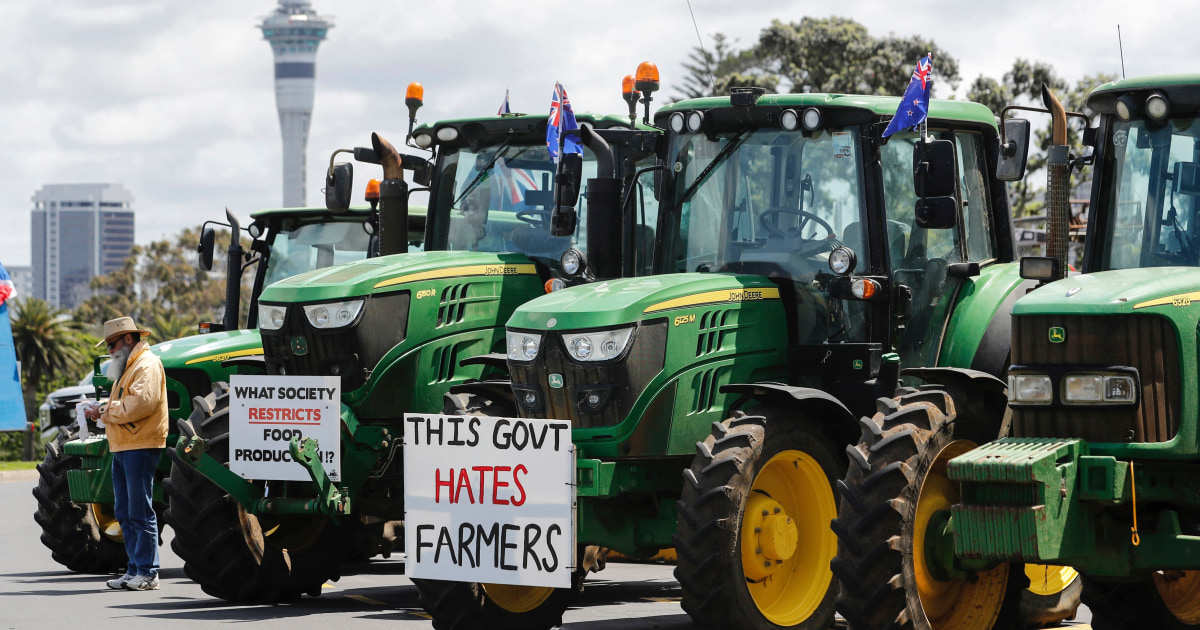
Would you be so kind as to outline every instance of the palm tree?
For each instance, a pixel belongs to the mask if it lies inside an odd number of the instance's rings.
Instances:
[[[52,306],[44,300],[33,298],[24,298],[13,302],[11,324],[15,349],[20,362],[27,415],[31,422],[36,416],[36,401],[40,391],[44,386],[66,375],[75,375],[86,360],[84,351],[80,347],[80,333],[66,311]]]

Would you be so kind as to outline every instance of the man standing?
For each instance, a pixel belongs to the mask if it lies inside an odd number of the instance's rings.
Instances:
[[[109,402],[99,410],[88,410],[88,417],[102,421],[113,456],[114,515],[121,525],[128,561],[126,575],[106,582],[109,589],[154,590],[159,588],[158,570],[159,566],[158,524],[153,507],[153,487],[155,470],[165,447],[168,430],[168,417],[164,367],[141,338],[151,335],[149,331],[139,329],[130,317],[122,317],[105,322],[103,332],[111,359],[106,375],[113,383]]]

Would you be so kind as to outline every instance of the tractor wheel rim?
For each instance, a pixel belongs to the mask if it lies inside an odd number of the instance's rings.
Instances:
[[[550,598],[554,591],[552,587],[542,587],[494,584],[481,584],[483,589],[487,596],[494,604],[508,612],[517,614],[530,612],[543,604]]]
[[[834,578],[829,564],[836,553],[837,538],[828,524],[837,516],[835,499],[826,474],[818,462],[805,452],[787,449],[767,461],[754,480],[743,513],[739,542],[743,571],[748,589],[760,613],[769,621],[779,626],[794,626],[809,618],[821,604]]]
[[[1153,581],[1163,603],[1173,616],[1186,625],[1200,625],[1200,571],[1160,571],[1153,574]]]
[[[955,457],[975,448],[975,443],[959,440],[950,443],[939,452],[922,483],[914,517],[912,561],[917,589],[921,604],[933,630],[987,630],[992,628],[1001,611],[1004,599],[1009,567],[1003,564],[991,570],[977,573],[978,580],[973,583],[963,580],[937,580],[928,564],[925,548],[927,528],[934,515],[948,510],[959,501],[958,484],[947,477],[947,463]]]
[[[1034,564],[1025,564],[1025,573],[1031,582],[1028,590],[1039,596],[1051,596],[1059,594],[1079,578],[1078,572],[1071,567]]]
[[[107,538],[116,542],[123,542],[123,535],[120,524],[109,510],[109,506],[96,503],[90,503],[90,509],[101,534]]]

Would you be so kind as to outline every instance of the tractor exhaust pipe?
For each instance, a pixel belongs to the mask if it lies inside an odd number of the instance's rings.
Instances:
[[[1069,150],[1067,143],[1067,117],[1065,109],[1057,98],[1044,83],[1042,89],[1042,99],[1052,118],[1051,143],[1047,153],[1047,164],[1048,176],[1046,196],[1047,220],[1047,231],[1045,255],[1058,261],[1058,271],[1054,281],[1067,276],[1067,257],[1069,237],[1070,208],[1069,204],[1071,168]]]
[[[409,212],[408,201],[408,187],[404,179],[402,157],[392,144],[378,134],[372,133],[372,146],[383,168],[384,178],[380,183],[379,192],[379,256],[407,253]]]
[[[240,244],[240,225],[235,216],[226,208],[227,219],[231,228],[231,239],[227,254],[227,266],[225,312],[222,323],[224,330],[231,331],[239,329],[241,281],[243,250]]]

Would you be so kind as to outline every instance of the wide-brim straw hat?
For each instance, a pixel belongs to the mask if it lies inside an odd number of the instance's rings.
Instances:
[[[110,320],[105,322],[103,328],[103,340],[96,344],[94,347],[98,348],[112,338],[120,335],[138,333],[143,338],[151,335],[150,331],[138,328],[133,319],[129,317],[123,317]]]

